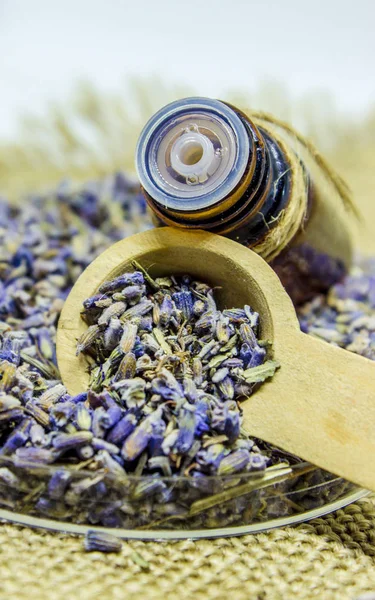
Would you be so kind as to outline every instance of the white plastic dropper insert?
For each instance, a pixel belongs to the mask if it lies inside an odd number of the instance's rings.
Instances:
[[[170,158],[172,168],[183,177],[186,177],[187,182],[191,184],[202,183],[207,180],[210,174],[217,166],[219,157],[215,153],[214,147],[210,139],[197,131],[190,130],[179,137],[172,146]]]

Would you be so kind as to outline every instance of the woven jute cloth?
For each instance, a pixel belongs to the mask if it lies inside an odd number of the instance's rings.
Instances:
[[[0,524],[0,581],[1,599],[76,600],[86,599],[121,600],[129,597],[156,600],[192,599],[197,600],[269,600],[300,599],[345,600],[369,597],[370,592],[375,590],[375,497],[364,499],[332,514],[298,526],[278,529],[260,534],[210,540],[188,540],[172,542],[125,541],[120,554],[86,553],[83,547],[83,538],[30,529],[6,523]],[[135,555],[142,558],[146,565],[140,566],[134,559]]]

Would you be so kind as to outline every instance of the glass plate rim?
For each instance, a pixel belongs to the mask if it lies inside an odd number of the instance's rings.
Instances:
[[[205,539],[223,537],[232,537],[261,532],[281,527],[299,524],[328,514],[355,502],[371,494],[368,490],[360,489],[335,501],[322,506],[299,514],[241,526],[191,530],[130,530],[119,528],[112,528],[77,524],[49,519],[44,519],[10,511],[0,508],[0,519],[2,523],[7,522],[39,529],[69,534],[84,535],[89,531],[108,533],[125,540],[130,539],[155,541],[193,539]]]

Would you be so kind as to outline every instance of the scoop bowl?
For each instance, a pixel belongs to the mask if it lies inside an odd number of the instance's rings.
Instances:
[[[120,241],[99,256],[78,279],[66,301],[60,318],[57,337],[57,358],[62,379],[71,395],[87,390],[89,381],[87,359],[81,355],[76,356],[77,341],[87,327],[80,315],[83,301],[96,293],[101,284],[132,268],[131,261],[136,260],[154,277],[173,274],[189,274],[218,288],[216,296],[219,308],[240,307],[247,303],[260,314],[261,337],[272,342],[272,353],[281,366],[272,379],[264,384],[248,399],[243,402],[244,428],[248,433],[274,444],[318,466],[375,492],[375,468],[372,458],[375,453],[375,364],[369,360],[323,342],[301,332],[292,302],[271,267],[254,252],[229,239],[202,231],[183,231],[171,228],[157,228]]]

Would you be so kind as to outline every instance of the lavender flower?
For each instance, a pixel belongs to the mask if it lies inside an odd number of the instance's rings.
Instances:
[[[121,540],[117,537],[113,535],[107,533],[92,531],[88,531],[85,538],[84,543],[84,547],[87,552],[96,551],[107,553],[117,553],[121,551],[122,545]]]

